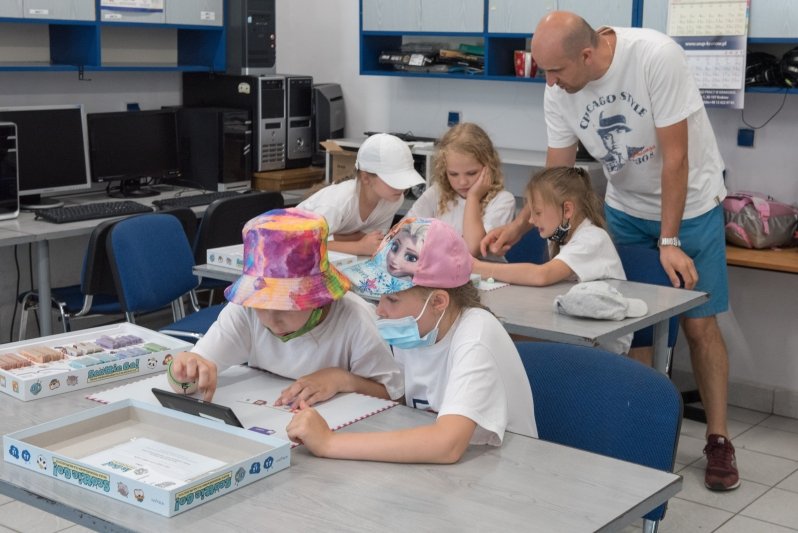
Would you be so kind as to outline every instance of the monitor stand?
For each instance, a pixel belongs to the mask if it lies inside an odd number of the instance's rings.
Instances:
[[[160,195],[160,192],[149,188],[141,183],[139,179],[122,179],[118,188],[109,190],[108,195],[112,197],[133,198],[138,198],[151,197]]]
[[[19,196],[20,208],[26,210],[50,209],[53,208],[61,207],[65,204],[63,202],[55,199],[56,198],[43,197],[40,195],[37,194],[33,195]]]

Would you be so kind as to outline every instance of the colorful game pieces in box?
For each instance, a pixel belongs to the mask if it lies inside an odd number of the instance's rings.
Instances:
[[[39,346],[32,346],[20,349],[19,354],[33,362],[38,364],[47,363],[60,360],[64,358],[64,354],[62,352],[46,346],[41,345]]]
[[[25,358],[17,354],[13,353],[8,353],[4,354],[0,354],[0,369],[8,370],[26,367],[32,365],[32,362]]]
[[[144,342],[141,338],[134,335],[122,335],[115,337],[104,335],[95,341],[97,344],[107,349],[118,349]]]

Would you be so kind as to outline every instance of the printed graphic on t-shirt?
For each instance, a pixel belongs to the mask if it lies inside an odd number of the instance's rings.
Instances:
[[[627,163],[632,162],[639,165],[651,159],[654,152],[654,145],[648,147],[637,145],[640,141],[635,132],[635,122],[648,115],[649,111],[646,107],[636,100],[630,92],[622,91],[617,94],[612,94],[593,100],[586,105],[580,123],[580,128],[588,131],[593,128],[606,151],[598,157],[610,174],[615,174],[621,171]],[[624,104],[621,108],[617,104]]]

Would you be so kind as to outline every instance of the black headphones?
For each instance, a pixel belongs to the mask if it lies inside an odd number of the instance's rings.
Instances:
[[[771,86],[776,85],[782,85],[783,77],[782,77],[780,64],[777,58],[769,53],[761,52],[749,52],[746,59],[745,82],[745,86],[750,86],[767,85]]]
[[[795,47],[785,53],[780,62],[781,74],[785,85],[789,87],[794,87],[798,86],[798,47]]]

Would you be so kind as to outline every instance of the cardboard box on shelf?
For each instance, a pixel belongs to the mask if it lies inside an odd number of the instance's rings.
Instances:
[[[353,175],[355,170],[355,165],[357,153],[358,152],[344,149],[333,140],[329,140],[320,143],[323,148],[330,154],[331,162],[331,179],[333,183],[337,183]]]
[[[257,172],[253,174],[252,185],[253,189],[264,191],[279,191],[305,189],[324,181],[324,169],[317,167],[305,167],[301,168],[263,172]]]
[[[3,439],[4,461],[100,495],[166,516],[173,516],[282,470],[290,466],[290,441],[138,401],[128,399],[78,413],[6,435]],[[186,435],[191,435],[189,448]]]

